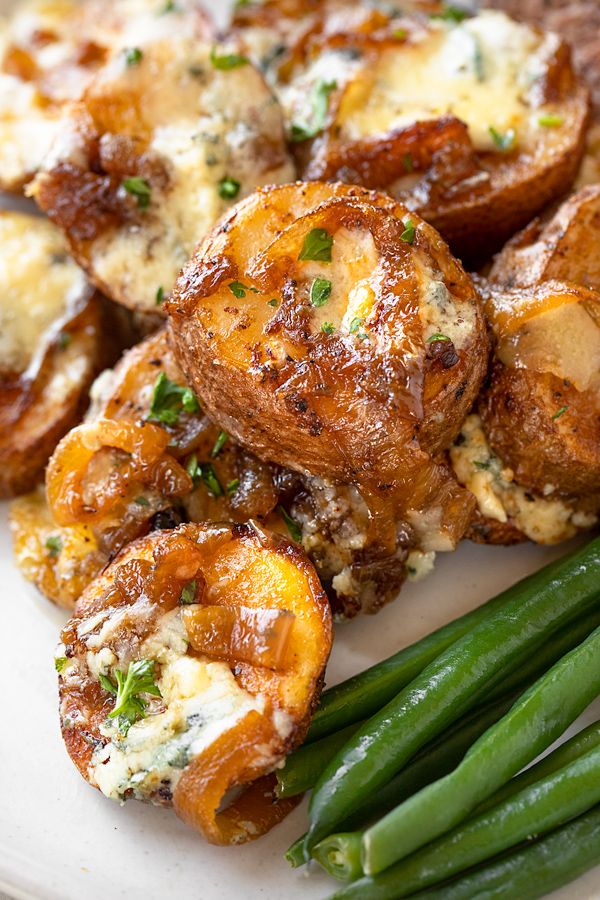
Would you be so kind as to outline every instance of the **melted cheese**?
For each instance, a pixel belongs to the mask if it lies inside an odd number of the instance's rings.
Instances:
[[[497,150],[489,127],[504,135],[511,129],[517,133],[520,144],[527,143],[539,127],[540,108],[533,109],[529,97],[530,87],[543,72],[545,60],[557,44],[554,36],[540,37],[532,28],[514,22],[501,12],[486,11],[457,25],[433,21],[429,32],[411,42],[386,50],[347,87],[338,115],[338,121],[342,128],[342,139],[357,140],[384,134],[406,127],[417,121],[432,120],[451,113],[467,124],[472,141],[478,150]]]
[[[156,632],[142,645],[140,658],[153,658],[161,663],[161,673],[157,683],[163,699],[153,698],[149,703],[147,717],[132,725],[126,735],[120,733],[117,721],[108,719],[100,729],[109,742],[94,752],[89,770],[90,780],[108,797],[115,800],[123,800],[132,795],[138,799],[147,800],[161,788],[173,791],[185,766],[252,710],[263,713],[266,700],[260,695],[254,696],[238,685],[228,665],[222,662],[213,662],[187,656],[187,641],[179,609],[164,615]],[[88,668],[93,673],[109,673],[115,661],[110,650],[103,646],[97,653],[88,652]],[[289,723],[284,715],[279,723],[283,731],[289,728]]]
[[[571,538],[581,529],[593,527],[597,520],[597,515],[579,510],[576,506],[558,498],[552,499],[531,493],[513,481],[513,472],[504,466],[489,446],[478,415],[472,414],[466,419],[461,432],[461,443],[453,445],[450,450],[451,463],[459,481],[475,495],[480,513],[488,518],[501,523],[509,521],[531,540],[541,544],[554,544]]]
[[[128,67],[123,58],[115,58],[98,76],[91,93],[95,105],[105,104],[116,110],[115,119],[106,125],[116,133],[145,134],[149,154],[163,162],[169,180],[164,188],[154,187],[149,207],[138,223],[102,233],[92,244],[90,261],[95,276],[111,295],[130,305],[154,307],[157,289],[170,290],[178,273],[202,237],[233,202],[219,196],[219,182],[227,176],[241,183],[237,200],[255,190],[260,184],[292,181],[295,173],[284,147],[280,108],[259,73],[247,64],[227,71],[218,70],[210,63],[210,48],[193,41],[171,41],[154,44],[146,49],[140,64]],[[81,149],[66,131],[47,164],[49,168],[61,159],[77,159]],[[138,102],[141,113],[131,111]]]
[[[66,254],[63,238],[57,228],[41,218],[6,211],[0,217],[0,280],[2,284],[0,295],[0,369],[20,373],[26,370],[51,333],[56,330],[85,290],[87,283],[82,272]],[[72,382],[78,373],[63,372],[62,376]],[[56,384],[56,389],[60,394],[62,385]]]

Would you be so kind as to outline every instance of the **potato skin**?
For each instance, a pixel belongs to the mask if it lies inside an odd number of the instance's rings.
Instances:
[[[437,453],[451,442],[479,388],[487,361],[487,344],[476,292],[435,231],[403,207],[378,194],[344,185],[300,184],[258,192],[243,203],[208,237],[180,278],[169,307],[171,334],[185,372],[213,418],[256,454],[293,469],[352,482],[362,473],[372,472],[381,481],[390,476],[395,463],[385,457],[394,441],[419,441],[415,453]],[[337,335],[309,334],[307,324],[298,329],[298,316],[307,315],[301,301],[284,299],[273,325],[252,323],[251,293],[243,306],[242,337],[245,349],[257,340],[253,355],[272,328],[305,358],[307,367],[295,370],[293,360],[280,366],[264,361],[258,367],[241,347],[238,359],[222,345],[219,317],[227,314],[227,282],[256,280],[261,292],[285,293],[293,262],[292,240],[298,242],[313,227],[325,224],[334,232],[348,223],[370,231],[382,256],[406,278],[405,298],[416,289],[413,259],[441,274],[452,294],[474,313],[466,344],[447,368],[442,357],[432,358],[422,333],[415,338],[422,381],[422,413],[410,414],[413,399],[401,390],[402,354],[386,373],[377,352],[368,352],[368,340],[349,350]],[[319,383],[323,379],[335,386],[335,402],[319,401]],[[410,218],[417,232],[413,245],[400,240],[400,233]],[[351,452],[340,453],[336,443],[343,431]],[[392,405],[398,413],[389,421],[389,390],[399,393]],[[268,268],[268,281],[259,282],[270,253],[278,254]],[[273,222],[270,236],[261,231],[268,217]],[[377,437],[388,429],[388,444]],[[306,223],[298,233],[298,216]],[[387,376],[390,388],[382,388]]]

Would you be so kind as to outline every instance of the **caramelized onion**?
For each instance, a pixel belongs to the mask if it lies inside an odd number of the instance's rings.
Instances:
[[[230,662],[243,661],[275,670],[286,668],[286,658],[295,616],[287,610],[262,608],[254,609],[242,606],[227,607],[217,606],[195,606],[182,611],[182,616],[191,645],[197,651],[206,655],[226,659]]]

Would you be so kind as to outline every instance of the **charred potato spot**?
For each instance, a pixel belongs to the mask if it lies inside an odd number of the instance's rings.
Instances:
[[[142,46],[150,40],[192,31],[200,37],[211,34],[205,14],[196,0],[180,0],[166,16],[162,14],[165,7],[163,0],[124,0],[107,4],[105,0],[63,1],[49,4],[41,0],[29,0],[19,5],[5,24],[0,55],[0,187],[16,191],[32,178],[61,129],[60,113],[65,104],[80,97],[96,71],[110,56],[128,53],[126,48]]]
[[[157,291],[167,295],[178,272],[200,238],[231,204],[232,197],[222,190],[224,180],[236,185],[235,196],[243,196],[261,184],[293,179],[293,168],[285,148],[280,107],[258,71],[248,64],[225,71],[214,66],[211,47],[188,38],[175,38],[146,45],[139,63],[131,67],[122,55],[114,58],[97,73],[80,103],[71,108],[61,127],[61,135],[31,189],[40,205],[65,231],[74,255],[90,276],[110,297],[131,307],[157,311]]]
[[[300,551],[288,542],[248,526],[185,525],[173,532],[151,535],[130,545],[83,593],[73,617],[63,630],[59,651],[61,725],[67,749],[84,778],[112,799],[136,798],[170,806],[214,843],[235,843],[259,837],[289,810],[288,804],[272,810],[273,799],[264,780],[220,813],[216,811],[229,788],[266,776],[304,736],[319,690],[331,643],[331,619],[327,602],[313,568]],[[287,619],[285,632],[264,626],[279,616]],[[213,623],[212,633],[198,626],[208,616]],[[277,657],[276,668],[263,665],[269,653]]]
[[[259,192],[238,206],[228,220],[208,237],[182,275],[169,306],[172,335],[183,366],[211,417],[259,456],[298,471],[358,486],[373,515],[378,510],[388,552],[397,544],[391,510],[422,510],[433,497],[446,493],[447,473],[432,457],[451,442],[480,385],[488,356],[482,317],[472,284],[435,232],[413,214],[382,195],[340,185],[310,183]],[[431,358],[428,353],[430,340],[443,331],[457,357]],[[240,315],[249,323],[242,333],[234,327]],[[240,294],[232,312],[231,292]]]
[[[0,441],[0,496],[12,496],[30,489],[40,477],[55,444],[77,420],[85,405],[89,384],[106,355],[101,349],[102,311],[100,303],[81,271],[67,255],[61,234],[53,225],[37,217],[11,212],[0,214],[0,265],[3,275],[3,290],[0,299],[0,387],[0,423],[2,430]]]

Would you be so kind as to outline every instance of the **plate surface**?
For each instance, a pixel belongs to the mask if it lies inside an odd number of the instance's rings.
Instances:
[[[53,651],[64,614],[40,597],[12,566],[6,504],[0,504],[0,568],[4,622],[0,666],[4,710],[0,736],[2,802],[0,806],[0,889],[13,897],[41,900],[158,900],[166,895],[205,900],[320,900],[333,891],[334,883],[318,870],[291,871],[282,857],[286,847],[306,828],[306,806],[300,806],[283,824],[257,843],[237,848],[209,847],[169,811],[131,802],[122,806],[110,802],[84,783],[66,755],[58,729],[56,676],[53,665]],[[330,685],[386,656],[474,606],[561,553],[565,549],[532,547],[486,548],[464,543],[454,555],[440,555],[434,573],[420,585],[407,585],[400,599],[374,617],[365,617],[338,627],[327,679]],[[600,896],[600,867],[552,896],[557,900],[591,900]],[[600,716],[600,702],[583,715],[580,726]],[[214,0],[205,4],[224,15],[225,2]],[[0,0],[0,10],[11,5]]]

